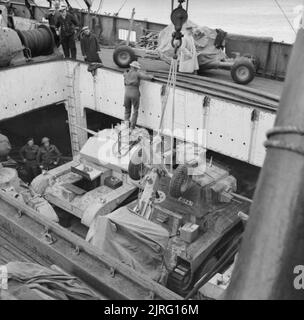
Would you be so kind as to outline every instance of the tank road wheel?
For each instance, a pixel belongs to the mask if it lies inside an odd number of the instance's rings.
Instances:
[[[252,61],[247,58],[242,57],[236,60],[231,69],[231,76],[234,81],[239,84],[243,84],[243,85],[247,84],[253,80],[255,75],[255,68],[252,62]]]
[[[169,187],[169,193],[172,197],[177,198],[178,198],[188,189],[190,178],[188,175],[187,165],[179,165],[174,172],[174,173],[171,179]]]
[[[143,178],[145,175],[147,171],[147,167],[144,165],[143,158],[143,149],[141,148],[133,154],[130,160],[128,167],[128,173],[131,179],[137,181]]]
[[[126,45],[120,45],[122,46],[118,46],[114,51],[113,55],[113,59],[116,65],[122,68],[128,68],[131,62],[135,60],[136,60],[136,56],[134,50],[128,46]]]

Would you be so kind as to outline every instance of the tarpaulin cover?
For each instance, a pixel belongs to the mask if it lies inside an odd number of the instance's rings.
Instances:
[[[143,218],[129,211],[126,207],[123,207],[105,216],[98,216],[91,227],[87,238],[92,244],[96,246],[104,252],[110,255],[120,261],[127,264],[135,270],[145,274],[156,281],[160,281],[163,270],[163,255],[168,243],[169,237],[168,231],[159,225]]]
[[[78,279],[74,277],[59,271],[59,267],[53,266],[53,269],[42,266],[38,264],[23,262],[10,262],[4,266],[7,271],[5,276],[8,280],[7,296],[14,297],[19,300],[80,300],[99,300],[98,296]],[[0,274],[2,281],[3,273]]]
[[[192,22],[188,20],[183,26],[182,33],[185,33],[185,28],[189,26],[193,26],[193,34],[196,46],[198,57],[200,67],[201,66],[216,62],[226,58],[225,54],[222,49],[217,49],[214,44],[217,34],[215,29],[211,29],[205,26],[199,26]],[[171,44],[172,36],[173,31],[174,33],[174,28],[173,24],[170,24],[159,33],[158,44],[157,50],[162,60],[169,62],[173,56],[174,50]]]

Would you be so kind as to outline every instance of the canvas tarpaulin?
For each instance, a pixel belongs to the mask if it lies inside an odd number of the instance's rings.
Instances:
[[[105,216],[98,216],[95,220],[90,229],[86,239],[106,253],[136,270],[150,277],[156,281],[161,281],[164,270],[164,251],[166,250],[169,238],[169,232],[159,225],[143,218],[129,211],[126,207],[123,207]]]
[[[57,266],[53,266],[50,268],[45,267],[38,264],[25,262],[10,262],[4,266],[1,266],[0,279],[0,290],[1,294],[0,299],[35,300],[99,300],[98,296],[77,278],[62,272],[60,270]]]
[[[216,48],[214,44],[217,34],[216,30],[209,28],[205,26],[199,26],[192,22],[188,20],[183,26],[182,33],[185,34],[185,28],[189,26],[193,26],[193,35],[195,42],[198,57],[199,65],[202,66],[212,64],[222,60],[226,58],[226,56],[222,49]],[[172,36],[173,31],[174,33],[174,28],[173,24],[170,24],[159,33],[158,42],[158,46],[157,50],[162,60],[167,61],[169,64],[174,53],[174,50],[171,44]]]

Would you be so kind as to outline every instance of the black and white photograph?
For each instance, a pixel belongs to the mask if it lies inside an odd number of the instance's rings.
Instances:
[[[304,300],[304,0],[0,0],[0,306],[9,300],[96,300],[100,316],[128,318],[179,316],[203,318],[205,306],[213,301],[240,300]]]

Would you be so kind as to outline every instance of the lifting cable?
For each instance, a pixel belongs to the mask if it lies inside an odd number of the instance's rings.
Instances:
[[[161,115],[157,134],[154,138],[153,140],[153,144],[156,145],[160,142],[160,138],[162,134],[163,130],[163,121],[171,89],[172,89],[172,100],[171,127],[171,151],[173,150],[174,144],[174,129],[175,107],[175,98],[176,82],[178,63],[177,59],[173,58],[172,57],[171,61],[168,78],[165,89],[164,90],[164,96],[162,100],[162,104]],[[173,161],[171,161],[171,169],[172,171]],[[173,156],[173,151],[172,154]]]
[[[188,18],[188,14],[186,10],[182,7],[182,3],[186,0],[178,0],[179,4],[177,8],[173,10],[174,0],[172,0],[171,9],[172,7],[171,17],[170,17],[175,29],[172,36],[171,44],[174,50],[173,56],[171,60],[170,68],[164,94],[164,98],[162,104],[162,112],[159,125],[158,131],[158,135],[160,135],[162,131],[162,127],[164,115],[169,95],[171,87],[173,89],[173,102],[172,115],[174,116],[175,92],[177,72],[178,62],[178,49],[181,47],[183,34],[181,33],[182,25],[186,22]],[[174,121],[174,117],[170,120]],[[187,8],[188,6],[188,0],[187,1]]]
[[[284,16],[286,20],[295,34],[297,33],[291,22],[288,17],[281,5],[279,4],[278,0],[274,0],[274,1]]]
[[[178,49],[181,47],[183,34],[181,33],[182,25],[186,22],[188,18],[188,14],[186,10],[182,7],[182,3],[186,0],[178,0],[179,4],[177,8],[173,10],[174,0],[172,0],[172,5],[171,20],[174,26],[175,30],[172,35],[171,44],[174,50],[174,53],[171,61],[168,78],[165,89],[164,93],[164,97],[162,100],[162,107],[160,120],[157,134],[154,138],[152,142],[155,147],[160,141],[160,137],[162,132],[164,115],[166,110],[168,100],[171,89],[172,89],[172,97],[171,130],[171,159],[170,168],[171,172],[173,171],[174,155],[173,149],[174,147],[174,136],[175,102],[175,95],[177,74],[178,64]],[[119,12],[128,0],[125,0],[122,6],[118,12]],[[163,154],[161,154],[161,162],[163,159]],[[188,7],[188,0],[187,1],[187,9]],[[143,158],[143,151],[141,156]],[[154,160],[151,158],[150,162]],[[152,155],[154,154],[152,151]]]
[[[79,6],[79,10],[82,10],[82,6],[78,0],[75,0],[76,4]],[[72,6],[71,8],[73,9]]]
[[[129,0],[125,0],[119,9],[116,14],[118,16],[120,12],[123,8],[127,2]]]
[[[98,14],[101,9],[101,8],[103,4],[103,0],[99,0],[99,4],[97,10],[94,12]],[[93,2],[92,0],[92,8],[93,6],[94,0]]]
[[[182,5],[186,0],[178,0],[179,4],[178,7],[173,10],[174,1],[172,0],[172,5],[171,20],[174,26],[175,30],[172,35],[171,44],[174,50],[173,56],[171,61],[172,71],[171,77],[169,77],[168,82],[171,82],[172,90],[173,90],[172,101],[171,127],[171,156],[170,167],[171,173],[173,172],[174,154],[173,150],[174,148],[174,140],[175,142],[174,133],[175,109],[175,100],[176,80],[178,64],[178,51],[182,45],[182,41],[183,35],[181,31],[184,24],[188,19],[188,12],[184,9]],[[186,7],[188,10],[188,0],[186,2]]]
[[[167,104],[169,95],[170,94],[170,90],[173,86],[173,82],[176,82],[177,68],[177,61],[172,58],[171,61],[168,77],[168,78],[164,92],[164,97],[162,101],[162,110],[159,124],[158,131],[158,135],[161,135],[162,131],[163,120]]]
[[[173,171],[173,166],[174,158],[173,160],[174,154],[173,150],[174,148],[174,131],[175,111],[175,99],[176,83],[177,65],[178,65],[177,58],[175,58],[173,57],[171,62],[172,66],[172,102],[171,125],[171,157],[170,166],[171,174]]]
[[[99,3],[99,4],[98,8],[96,12],[97,14],[100,13],[101,7],[102,9],[103,1],[104,0],[100,0]]]

